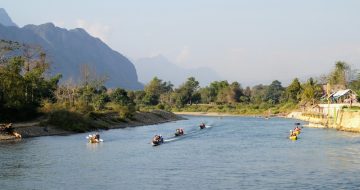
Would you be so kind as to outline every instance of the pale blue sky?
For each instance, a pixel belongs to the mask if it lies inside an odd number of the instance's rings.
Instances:
[[[189,68],[206,66],[214,69],[225,79],[232,81],[236,80],[245,85],[253,85],[259,83],[270,83],[273,79],[278,79],[285,83],[295,77],[304,78],[310,76],[316,76],[329,71],[337,60],[344,60],[356,68],[360,68],[360,0],[243,0],[183,0],[179,1],[159,0],[131,0],[127,1],[115,0],[63,0],[59,1],[41,0],[22,1],[18,0],[1,0],[1,7],[5,8],[15,23],[21,26],[31,23],[36,24],[51,22],[66,28],[84,27],[92,34],[104,40],[113,48],[133,60],[143,57],[147,57],[162,54],[178,65]]]

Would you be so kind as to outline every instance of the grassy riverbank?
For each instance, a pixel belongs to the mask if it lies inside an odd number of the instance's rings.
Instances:
[[[298,105],[290,103],[285,103],[283,104],[274,105],[268,104],[258,104],[260,105],[249,104],[215,105],[206,104],[190,105],[185,106],[182,108],[172,108],[171,111],[178,113],[183,113],[194,114],[198,113],[202,115],[217,115],[221,116],[232,115],[256,115],[263,116],[282,115],[286,115],[296,109]]]
[[[148,112],[135,112],[131,118],[121,119],[118,117],[118,113],[114,112],[109,112],[100,114],[98,113],[94,113],[86,115],[82,115],[78,113],[66,111],[55,111],[49,115],[49,119],[44,117],[31,121],[13,124],[15,131],[19,133],[26,138],[30,137],[73,134],[97,130],[103,130],[121,128],[141,126],[146,125],[150,125],[174,121],[183,119],[182,117],[166,111],[160,110],[155,110]],[[4,134],[0,134],[0,140],[4,140],[15,139],[12,137]]]

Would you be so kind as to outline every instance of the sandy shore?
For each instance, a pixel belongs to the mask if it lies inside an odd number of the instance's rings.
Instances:
[[[113,129],[130,127],[134,127],[147,125],[151,125],[181,120],[185,119],[173,113],[159,110],[150,112],[139,112],[135,113],[133,119],[128,121],[115,123],[108,128]],[[30,121],[32,122],[17,123],[13,123],[14,130],[18,133],[22,135],[23,138],[36,137],[42,136],[65,135],[75,134],[77,132],[70,131],[66,131],[58,128],[54,126],[40,126],[40,121]],[[0,134],[0,140],[11,140],[15,139],[14,137],[6,134]]]

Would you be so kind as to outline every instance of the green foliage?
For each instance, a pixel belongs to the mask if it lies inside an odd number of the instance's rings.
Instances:
[[[156,77],[154,77],[145,87],[145,95],[143,101],[146,105],[157,105],[160,101],[160,95],[166,93],[171,92],[173,91],[172,87],[174,86],[170,83],[164,82]]]
[[[334,70],[331,72],[328,78],[329,78],[328,80],[331,85],[342,85],[345,87],[347,84],[348,83],[347,78],[351,71],[351,69],[349,65],[345,62],[339,61],[337,62],[336,62]]]
[[[304,89],[302,94],[301,97],[303,103],[311,102],[313,104],[320,99],[323,94],[321,86],[315,81],[311,78],[310,78],[307,83],[306,83],[301,87]]]
[[[110,95],[110,97],[111,101],[123,106],[130,105],[128,104],[133,104],[133,102],[129,97],[127,91],[124,91],[126,90],[120,88],[116,88]]]
[[[284,90],[281,84],[282,83],[277,80],[274,80],[267,89],[265,93],[264,99],[263,100],[268,102],[272,104],[278,104],[282,95]]]
[[[257,85],[252,88],[250,101],[254,104],[259,104],[263,102],[263,99],[265,99],[265,93],[267,92],[268,86],[265,86],[261,84],[259,85]]]
[[[356,93],[357,93],[359,102],[360,100],[360,72],[357,74],[357,78],[354,80],[350,82],[349,87],[351,89]]]
[[[137,105],[143,105],[144,103],[144,101],[143,101],[146,94],[145,91],[130,91],[129,90],[128,95],[132,102],[133,102]]]
[[[197,91],[199,88],[199,82],[193,77],[189,77],[186,82],[179,87],[179,88],[175,90],[176,96],[176,104],[178,107],[182,107],[186,104],[198,103],[201,96]]]
[[[107,129],[107,127],[103,125],[96,124],[96,123],[92,121],[92,119],[87,116],[84,115],[77,112],[73,112],[65,110],[57,110],[55,111],[54,111],[49,114],[49,118],[47,122],[47,124],[53,125],[58,127],[64,130],[78,132],[84,132],[93,130],[98,129]]]
[[[17,50],[24,47],[26,45],[21,45],[17,43],[8,41],[0,41],[0,48],[1,59],[0,70],[0,114],[4,115],[8,115],[8,119],[19,119],[19,115],[24,115],[22,113],[35,112],[40,105],[42,100],[45,99],[55,100],[54,91],[56,90],[58,82],[62,75],[58,75],[52,78],[45,77],[45,73],[48,68],[48,65],[45,61],[45,53],[39,52],[33,57],[26,57],[20,54]],[[7,113],[14,112],[12,115],[5,114]],[[37,114],[29,114],[33,116]],[[26,46],[31,50],[31,47]],[[1,120],[6,117],[2,117]]]
[[[119,88],[108,90],[104,85],[106,76],[99,76],[87,65],[81,66],[81,81],[76,84],[70,81],[58,86],[61,74],[48,79],[45,74],[49,67],[44,53],[36,48],[12,42],[0,40],[0,120],[8,120],[12,118],[21,118],[26,115],[31,117],[31,113],[37,114],[38,107],[44,113],[49,113],[49,123],[60,126],[64,129],[82,132],[104,126],[102,122],[106,114],[116,115],[109,120],[120,121],[125,121],[132,118],[136,110],[152,110],[157,109],[179,111],[190,111],[213,112],[240,114],[273,114],[284,113],[297,108],[298,104],[316,103],[323,94],[321,86],[311,78],[305,83],[301,84],[296,77],[285,89],[277,79],[269,85],[257,85],[252,88],[246,86],[244,90],[239,82],[215,81],[208,86],[200,88],[199,83],[194,77],[190,77],[175,90],[172,84],[155,77],[146,85],[144,91],[129,91]],[[357,79],[348,80],[351,73],[350,67],[344,62],[337,62],[334,69],[326,79],[333,85],[348,85],[356,92],[360,93],[360,72]],[[18,52],[34,52],[34,57],[25,56]]]
[[[302,88],[300,83],[298,79],[296,78],[295,78],[290,85],[286,88],[284,96],[286,96],[283,98],[287,101],[290,101],[296,103],[298,103],[301,97]]]
[[[102,110],[104,109],[106,104],[108,100],[108,96],[106,94],[102,93],[94,97],[93,103],[95,110],[100,111],[98,110]]]
[[[111,106],[113,111],[115,111],[118,115],[121,120],[126,120],[124,119],[130,118],[130,119],[132,118],[134,113],[135,113],[135,107],[133,106],[127,106],[116,104],[112,104]]]

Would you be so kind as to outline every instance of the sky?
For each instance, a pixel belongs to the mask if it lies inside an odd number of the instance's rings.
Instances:
[[[84,28],[92,35],[98,37],[107,43],[113,49],[123,54],[131,60],[159,55],[163,55],[176,64],[185,68],[208,67],[216,71],[224,80],[237,81],[244,85],[267,84],[276,79],[287,85],[295,76],[303,80],[309,77],[328,73],[339,60],[347,62],[355,69],[360,69],[360,0],[354,0],[216,0],[183,0],[179,1],[159,0],[75,0],[61,0],[56,1],[42,0],[23,1],[19,0],[0,0],[0,7],[5,8],[12,20],[20,26],[53,22],[58,26],[70,29],[79,27]]]

